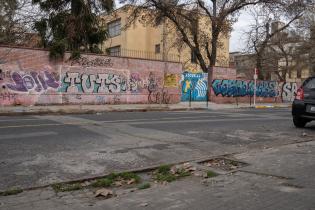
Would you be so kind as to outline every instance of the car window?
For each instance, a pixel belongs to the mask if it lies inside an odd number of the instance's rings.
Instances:
[[[311,78],[311,79],[305,81],[304,88],[309,89],[315,89],[315,78]]]

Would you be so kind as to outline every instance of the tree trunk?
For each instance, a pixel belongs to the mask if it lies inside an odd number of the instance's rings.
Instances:
[[[216,65],[217,49],[218,36],[214,31],[212,34],[211,49],[210,65],[212,67],[214,67]]]

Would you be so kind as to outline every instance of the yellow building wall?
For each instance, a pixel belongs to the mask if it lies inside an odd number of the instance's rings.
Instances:
[[[158,26],[154,27],[150,25],[144,25],[137,21],[121,32],[122,35],[110,38],[102,44],[101,48],[104,52],[108,48],[117,46],[121,46],[122,56],[143,58],[152,59],[162,59],[164,54],[166,58],[171,61],[180,61],[183,65],[185,71],[198,72],[202,72],[202,71],[198,64],[191,63],[191,50],[185,43],[182,47],[178,47],[177,37],[174,26],[170,22],[166,21]],[[217,53],[217,66],[223,66],[228,67],[229,63],[229,36],[227,37],[221,36],[219,41],[222,44]],[[119,9],[112,15],[103,17],[104,21],[107,23],[120,18],[122,27],[127,23],[129,14],[125,10]],[[211,29],[211,25],[205,18],[200,21],[200,28],[204,33],[208,33]],[[155,54],[155,45],[160,44],[160,54]],[[206,59],[205,52],[203,52]]]

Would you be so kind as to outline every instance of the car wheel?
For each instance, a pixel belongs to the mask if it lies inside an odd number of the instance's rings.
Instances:
[[[308,121],[302,118],[297,117],[293,117],[293,121],[294,125],[298,128],[304,128],[307,122]]]

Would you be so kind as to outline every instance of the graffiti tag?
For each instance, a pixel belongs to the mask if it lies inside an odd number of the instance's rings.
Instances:
[[[221,95],[224,97],[238,97],[253,96],[254,94],[254,81],[231,80],[230,80],[213,80],[212,85],[213,90],[216,96]],[[257,82],[256,91],[256,95],[259,97],[276,97],[277,95],[277,82],[271,81],[259,81]]]
[[[13,72],[11,76],[13,83],[10,83],[5,85],[8,89],[19,92],[27,92],[31,90],[35,90],[37,92],[41,92],[48,89],[48,88],[57,89],[59,86],[59,84],[51,73],[47,71],[41,72],[36,72],[34,71],[29,73],[24,73],[22,74],[18,72]]]
[[[64,92],[79,93],[79,92],[86,93],[118,93],[127,91],[127,80],[120,75],[103,73],[97,74],[84,74],[86,73],[81,74],[76,72],[67,72],[63,80],[63,86],[60,90],[60,92]]]
[[[4,92],[6,93],[0,93],[0,99],[4,101],[5,100],[10,100],[8,101],[12,100],[15,100],[17,95],[18,94],[12,93]]]
[[[113,65],[110,58],[97,58],[90,60],[86,57],[81,57],[77,59],[76,59],[71,62],[71,66],[75,64],[78,64],[84,67],[94,67],[98,66],[103,67],[112,67]]]

